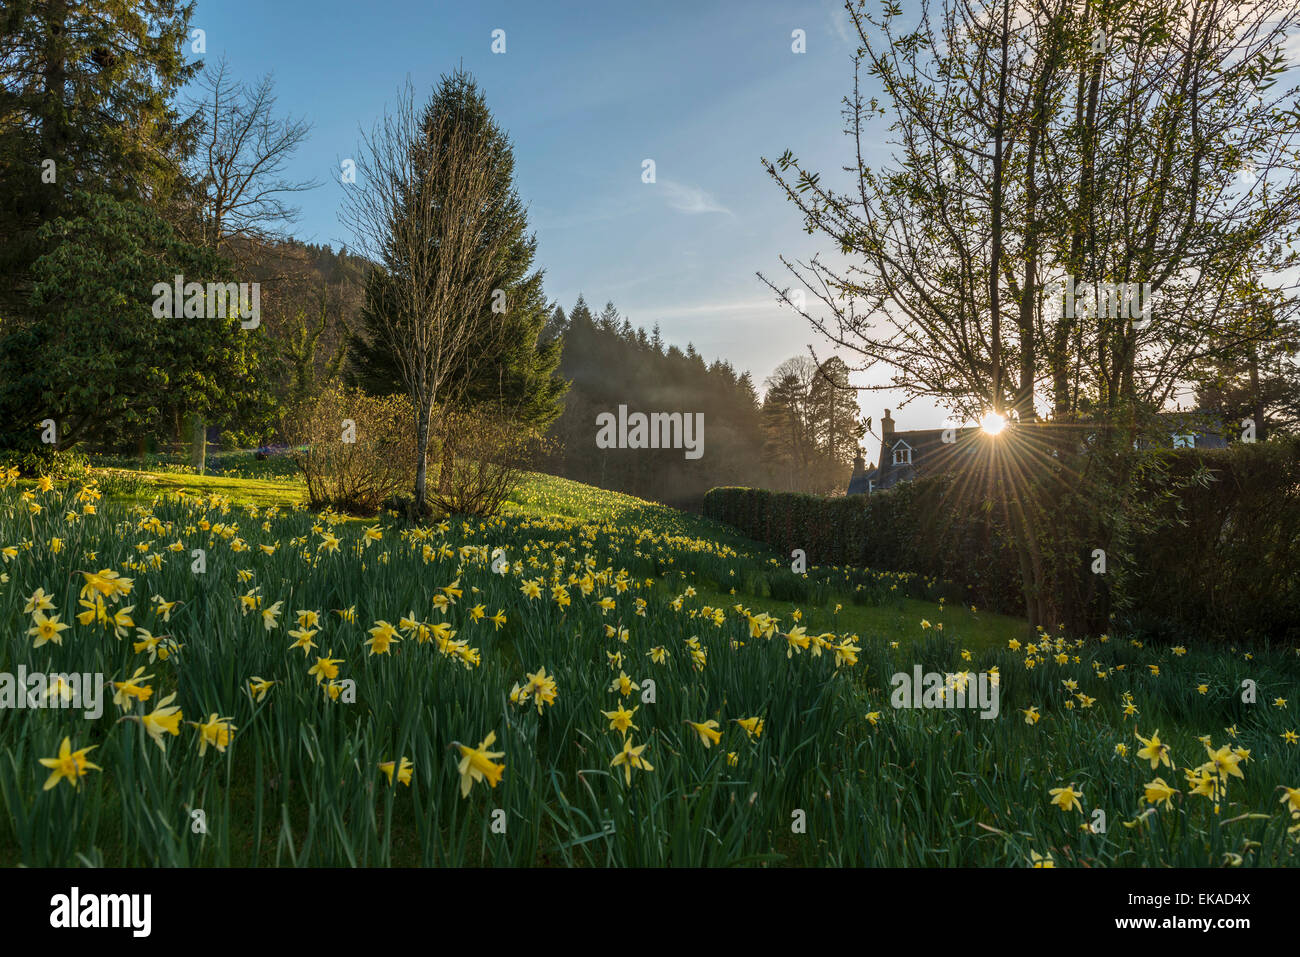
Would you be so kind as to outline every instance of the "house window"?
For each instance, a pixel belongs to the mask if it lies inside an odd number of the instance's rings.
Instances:
[[[904,444],[901,444],[893,450],[893,464],[897,465],[904,464],[911,464],[911,457],[912,449]]]
[[[1195,434],[1172,434],[1173,448],[1195,448]]]

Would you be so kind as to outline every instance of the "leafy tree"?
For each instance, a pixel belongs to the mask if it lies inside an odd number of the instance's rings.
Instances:
[[[866,127],[882,120],[890,125],[891,156],[874,168],[860,164],[847,191],[833,189],[789,151],[764,166],[802,216],[807,232],[822,234],[844,258],[785,264],[809,295],[806,306],[787,289],[768,284],[818,330],[867,367],[878,363],[909,396],[933,396],[963,418],[1010,409],[1028,424],[1043,407],[1056,422],[1098,419],[1099,444],[1114,456],[1077,458],[1078,436],[1067,430],[1011,430],[1002,446],[1021,445],[991,496],[1014,522],[1031,622],[1079,624],[1077,607],[1064,614],[1045,584],[1051,563],[1069,564],[1096,547],[1121,555],[1144,506],[1132,496],[1143,466],[1132,452],[1135,436],[1206,360],[1261,341],[1300,310],[1277,277],[1295,265],[1300,224],[1300,178],[1293,164],[1300,121],[1293,107],[1297,91],[1276,86],[1288,66],[1283,46],[1300,21],[1300,10],[1285,0],[1233,4],[1140,0],[1079,4],[1065,0],[926,3],[919,18],[890,2],[875,16],[855,0],[846,5],[861,42],[847,114],[859,156],[870,155],[879,140]],[[1066,280],[1147,288],[1151,319],[1068,308],[1058,282]],[[1108,518],[1075,538],[1067,537],[1052,512],[1066,501],[1062,488],[1077,489],[1077,510]],[[880,79],[887,103],[863,95],[857,82],[864,71]]]
[[[141,204],[80,192],[73,196],[75,216],[60,216],[42,228],[39,239],[51,249],[34,264],[31,310],[40,320],[8,319],[0,326],[0,419],[15,425],[7,444],[21,448],[37,444],[37,422],[50,418],[58,422],[60,448],[90,439],[119,444],[161,427],[164,408],[176,408],[220,422],[235,421],[263,402],[255,385],[260,363],[258,330],[241,328],[240,318],[156,318],[153,287],[181,272],[189,282],[227,281],[227,267],[214,253],[181,242],[167,223]]]

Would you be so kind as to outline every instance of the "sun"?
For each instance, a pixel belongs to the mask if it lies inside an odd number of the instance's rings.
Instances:
[[[995,436],[999,434],[1005,429],[1007,422],[1005,417],[993,411],[989,411],[983,417],[980,422],[980,426],[985,433]]]

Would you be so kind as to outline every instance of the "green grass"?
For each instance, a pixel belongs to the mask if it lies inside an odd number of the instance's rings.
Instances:
[[[668,865],[800,864],[957,866],[1025,864],[1033,851],[1064,865],[1205,866],[1295,863],[1296,852],[1279,786],[1300,787],[1300,747],[1282,739],[1293,728],[1300,657],[1291,649],[1145,647],[1122,637],[1037,639],[1018,620],[938,604],[932,583],[881,571],[815,568],[796,576],[785,560],[699,517],[549,477],[530,477],[501,518],[406,530],[388,520],[345,522],[272,506],[294,483],[150,473],[191,494],[152,500],[162,487],[127,487],[86,516],[74,489],[0,489],[0,614],[0,671],[93,672],[121,682],[143,666],[150,698],[92,720],[64,710],[0,708],[0,865]],[[999,673],[1000,714],[987,720],[970,710],[892,708],[892,675],[924,671]],[[201,732],[186,723],[159,749],[134,719],[174,693],[188,723],[228,717],[235,727],[229,747],[200,753]],[[1250,750],[1218,803],[1189,793],[1183,771],[1207,760],[1199,735]],[[132,579],[130,593],[106,602],[109,616],[131,605],[131,623],[74,622],[86,570],[117,569]],[[480,781],[462,798],[455,742],[475,746],[492,732],[506,769],[497,788]],[[408,629],[387,654],[369,654],[369,629],[410,615],[428,626],[447,623],[462,646]],[[46,767],[65,736],[103,769],[45,791]],[[636,707],[631,738],[655,769],[634,771],[630,786],[613,760],[624,741],[601,712]],[[69,628],[56,643],[34,647],[27,603],[40,587]],[[544,666],[559,694],[542,709],[510,702],[511,689]],[[1158,774],[1180,791],[1171,807],[1126,828],[1144,809],[1143,786]],[[307,668],[331,650],[349,689],[332,701]],[[321,613],[312,654],[289,648],[299,608]],[[1177,767],[1152,769],[1134,753],[1157,727]],[[413,761],[411,785],[390,786],[377,765],[401,756]],[[1083,792],[1083,814],[1051,805],[1048,790],[1070,785]],[[180,644],[166,659],[151,660],[142,629]],[[708,749],[686,722],[718,721],[721,741]],[[609,687],[621,670],[643,686],[626,699]],[[853,651],[843,660],[810,644],[814,635]],[[276,682],[262,701],[248,692],[254,675]],[[1098,808],[1109,820],[1104,834],[1081,829]],[[763,734],[750,736],[734,719],[762,717]],[[1259,688],[1256,704],[1241,700],[1246,678]],[[192,549],[205,550],[206,571],[192,571]],[[442,609],[434,601],[455,583],[460,593]],[[195,809],[204,810],[206,835],[190,828]],[[763,637],[761,611],[780,619]],[[153,595],[177,602],[168,619]],[[555,601],[553,580],[566,588],[567,605]],[[260,612],[280,603],[273,629]],[[523,594],[536,578],[540,597]]]
[[[232,504],[244,507],[290,506],[303,502],[306,488],[300,479],[282,478],[241,478],[216,475],[194,475],[170,472],[120,469],[96,469],[94,475],[114,498],[134,504],[146,504],[158,496],[181,492],[194,495],[210,495],[215,493],[229,498]],[[114,494],[117,484],[126,485],[121,494]]]
[[[504,515],[519,519],[565,519],[580,524],[606,524],[651,529],[662,535],[723,543],[743,552],[751,564],[769,567],[777,560],[774,554],[720,522],[621,493],[600,489],[544,473],[528,473],[519,487],[508,497]],[[695,581],[717,604],[730,605],[740,600],[755,610],[782,616],[798,608],[822,627],[862,633],[877,633],[893,639],[911,639],[920,620],[935,620],[943,612],[968,635],[973,648],[1003,647],[1010,638],[1024,638],[1030,631],[1024,620],[952,607],[943,610],[938,603],[907,597],[888,607],[853,606],[850,593],[837,594],[846,606],[837,616],[830,613],[837,601],[829,594],[823,604],[812,606],[774,600],[764,588],[739,588],[735,594]],[[179,492],[200,496],[218,494],[243,507],[291,506],[303,502],[304,486],[300,480],[241,478],[190,475],[155,471],[131,471],[141,485],[114,498],[134,505],[146,505],[159,495]],[[96,470],[101,482],[127,470]]]

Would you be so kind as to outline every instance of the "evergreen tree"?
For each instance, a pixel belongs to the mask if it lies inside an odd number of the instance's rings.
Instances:
[[[554,317],[542,291],[543,272],[534,269],[536,238],[528,233],[525,209],[514,187],[514,148],[492,116],[482,93],[468,74],[458,72],[443,80],[425,110],[425,128],[432,128],[437,117],[454,116],[457,124],[471,135],[486,157],[491,181],[490,224],[483,237],[484,246],[504,245],[507,251],[491,284],[493,296],[481,304],[485,319],[473,328],[491,331],[491,338],[464,350],[466,358],[449,373],[465,406],[497,405],[525,424],[543,428],[559,414],[559,399],[566,386],[555,374],[560,361],[561,343],[543,335]],[[351,344],[351,379],[376,394],[390,394],[406,390],[397,360],[378,331],[392,323],[401,262],[389,261],[368,276],[358,331]]]
[[[32,264],[51,248],[37,236],[41,226],[61,216],[75,216],[73,195],[80,191],[144,203],[174,212],[186,190],[181,163],[191,144],[194,126],[176,115],[173,97],[201,65],[185,62],[191,3],[173,0],[15,0],[0,13],[0,232],[0,318],[12,325],[17,317],[31,317]]]
[[[562,340],[568,329],[568,320],[562,307],[557,302],[548,320],[540,341],[551,342]]]
[[[809,462],[811,449],[804,407],[807,397],[804,386],[795,373],[785,373],[775,380],[767,391],[762,407],[762,420],[764,436],[764,455],[779,480],[780,487],[787,491],[799,489],[804,471]]]
[[[810,429],[818,450],[832,463],[850,466],[857,451],[858,443],[865,433],[865,428],[860,422],[856,394],[849,382],[849,367],[839,358],[833,356],[821,364],[813,380],[809,395]]]
[[[604,332],[617,332],[619,327],[619,321],[620,317],[618,312],[612,301],[607,302],[598,319],[598,326]]]
[[[238,316],[161,318],[155,315],[153,285],[176,270],[198,282],[230,280],[229,266],[212,252],[185,243],[150,208],[80,191],[71,198],[76,216],[57,218],[44,226],[38,237],[52,249],[33,264],[33,302],[42,320],[9,330],[0,340],[0,420],[11,426],[0,445],[27,449],[39,443],[35,423],[47,418],[56,420],[60,448],[90,439],[120,446],[161,427],[167,410],[208,417],[208,421],[228,426],[259,417],[266,395],[260,384],[262,329],[241,329]]]

